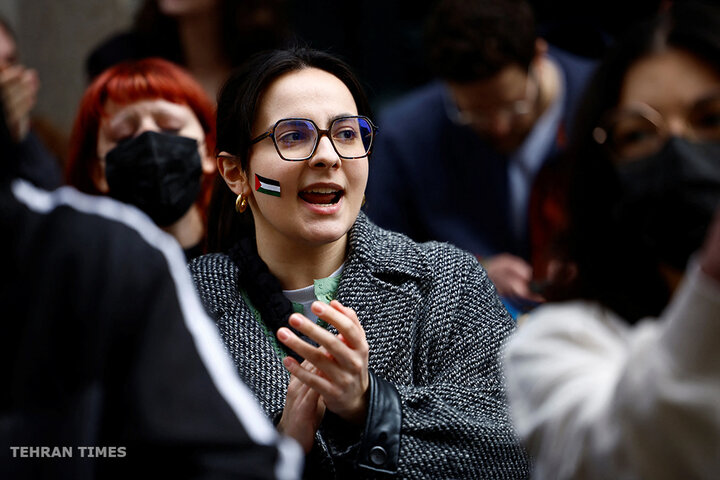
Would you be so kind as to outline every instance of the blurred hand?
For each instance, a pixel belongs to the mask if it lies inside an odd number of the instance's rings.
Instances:
[[[325,413],[325,405],[319,393],[302,383],[296,376],[291,375],[286,396],[286,401],[282,416],[278,426],[278,431],[293,438],[299,442],[307,455],[310,451],[314,442],[314,437]],[[306,360],[298,367],[313,373],[317,373],[317,369],[312,364]]]
[[[364,423],[367,412],[369,380],[368,366],[369,350],[364,331],[354,311],[333,300],[329,305],[319,302],[313,302],[311,309],[320,318],[337,329],[339,335],[335,335],[314,323],[304,316],[296,313],[290,316],[290,325],[317,343],[319,347],[315,347],[301,339],[288,328],[278,329],[278,339],[287,346],[317,367],[317,371],[306,370],[294,359],[288,356],[284,360],[284,364],[288,370],[302,382],[320,394],[328,409],[347,421],[360,425]]]
[[[36,103],[39,86],[39,79],[36,71],[20,65],[14,65],[0,70],[0,93],[5,109],[6,120],[11,134],[16,141],[22,141],[29,132],[30,124],[30,113]]]
[[[532,269],[530,265],[521,258],[507,253],[502,253],[485,259],[482,263],[495,286],[498,293],[501,297],[520,299],[532,302],[544,302],[544,298],[540,295],[530,290],[530,283],[532,279]]]
[[[705,241],[700,254],[700,266],[705,273],[716,281],[720,283],[720,208],[715,212],[715,217],[708,230]]]

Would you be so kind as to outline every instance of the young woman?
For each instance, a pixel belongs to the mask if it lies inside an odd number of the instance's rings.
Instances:
[[[507,350],[506,371],[513,418],[534,459],[534,478],[654,478],[715,478],[720,468],[720,351],[717,347],[720,326],[720,8],[712,3],[678,2],[672,9],[631,31],[604,60],[591,87],[575,133],[570,201],[570,248],[564,262],[572,261],[577,280],[568,287],[572,300],[542,306],[530,316],[511,341]]]
[[[85,193],[108,195],[121,201],[135,205],[149,215],[157,225],[175,236],[190,259],[202,253],[205,231],[205,214],[217,170],[213,157],[215,134],[214,108],[201,87],[191,76],[179,67],[163,59],[151,58],[123,63],[107,70],[93,81],[82,98],[73,129],[67,172],[68,182]]]
[[[210,241],[219,252],[198,258],[189,266],[206,308],[214,315],[238,370],[281,431],[299,439],[308,454],[305,475],[309,478],[368,478],[391,474],[403,478],[525,478],[529,464],[508,420],[498,352],[514,325],[482,268],[472,256],[443,243],[418,244],[401,235],[378,229],[361,211],[368,174],[368,158],[376,131],[361,87],[346,65],[334,57],[314,50],[297,49],[260,55],[231,77],[221,91],[218,104],[218,167],[227,187],[217,188],[211,209]]]

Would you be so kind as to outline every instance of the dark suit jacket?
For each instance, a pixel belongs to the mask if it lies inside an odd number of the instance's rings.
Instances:
[[[512,233],[509,210],[508,170],[506,157],[496,152],[469,128],[456,125],[448,118],[444,101],[445,84],[434,82],[414,91],[382,111],[378,121],[379,131],[373,148],[367,194],[367,214],[381,227],[405,233],[417,241],[437,240],[450,242],[461,248],[482,256],[508,252],[529,258],[528,239],[517,241]],[[594,62],[551,48],[550,55],[564,73],[566,89],[563,106],[562,129],[569,131],[576,107],[594,66]],[[556,147],[545,159],[552,158],[562,146],[562,141],[556,141]]]

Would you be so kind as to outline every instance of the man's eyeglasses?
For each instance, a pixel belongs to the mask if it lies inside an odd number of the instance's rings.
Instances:
[[[474,126],[482,128],[486,128],[493,124],[499,116],[507,120],[512,123],[519,118],[527,115],[531,113],[538,103],[540,97],[539,92],[539,83],[531,68],[528,74],[526,82],[525,93],[523,98],[506,104],[501,106],[494,107],[481,111],[464,110],[459,107],[456,101],[451,94],[445,95],[445,107],[447,115],[455,124],[465,126]]]
[[[345,116],[334,119],[327,130],[321,130],[311,119],[297,118],[288,118],[277,121],[272,128],[252,140],[252,144],[257,143],[270,136],[279,155],[285,161],[302,161],[311,158],[315,152],[321,136],[325,135],[329,138],[334,149],[341,159],[353,159],[365,157],[369,154],[377,128],[366,116]]]
[[[620,160],[635,160],[649,156],[659,151],[672,134],[667,119],[655,109],[646,104],[639,103],[631,107],[613,110],[604,116],[599,126],[593,130],[593,138],[596,142],[605,146]],[[720,90],[702,98],[685,111],[682,119],[685,128],[683,136],[691,140],[706,141],[720,141]]]

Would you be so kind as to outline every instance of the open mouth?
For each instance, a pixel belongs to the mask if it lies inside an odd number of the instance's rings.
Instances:
[[[301,191],[298,195],[301,199],[308,203],[322,206],[325,205],[332,205],[338,203],[344,194],[344,190],[336,190],[328,188],[313,188],[315,189]]]

